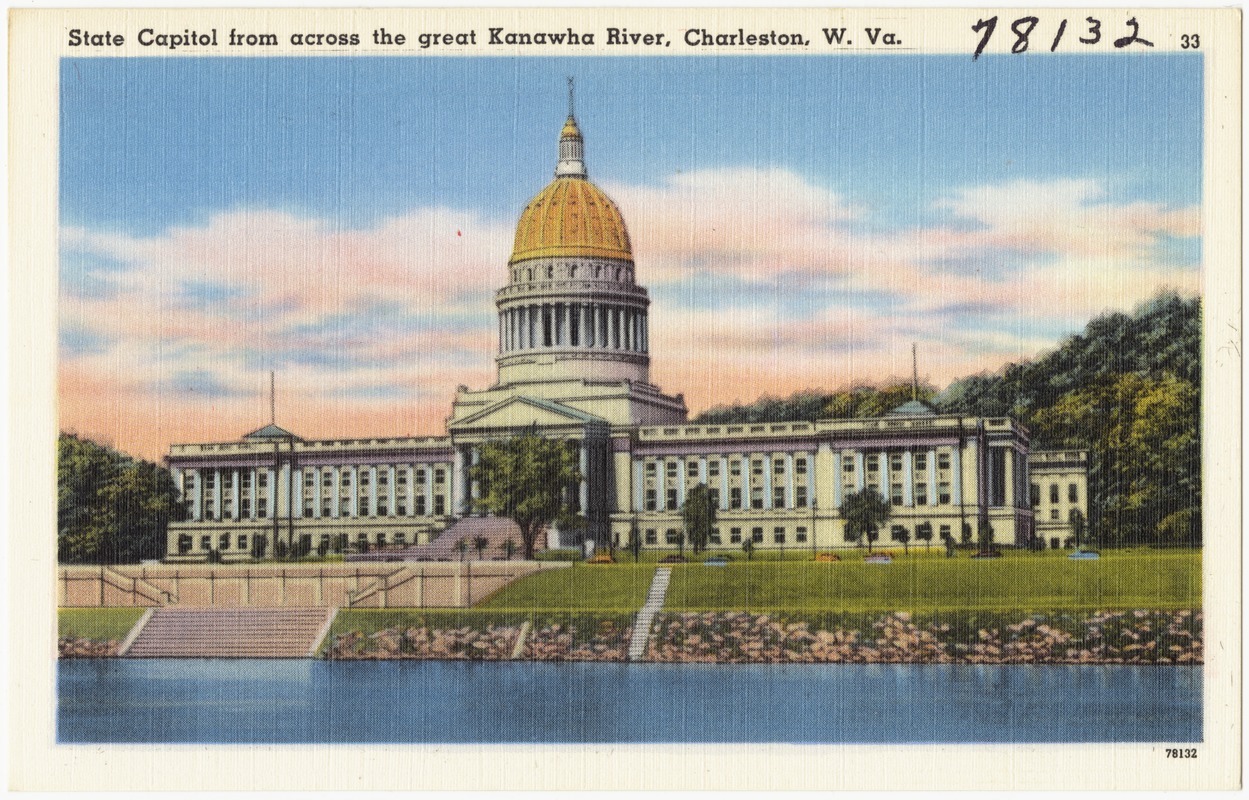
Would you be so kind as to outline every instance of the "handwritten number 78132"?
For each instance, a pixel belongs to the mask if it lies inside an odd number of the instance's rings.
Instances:
[[[1031,43],[1031,38],[1041,21],[1037,16],[1024,16],[1013,21],[1010,26],[1010,31],[1016,36],[1009,52],[1016,54],[1027,52]],[[1139,22],[1133,17],[1126,21],[1125,26],[1128,30],[1125,35],[1112,41],[1115,49],[1122,49],[1132,45],[1154,47],[1153,42],[1141,37]],[[998,16],[980,20],[970,28],[974,32],[982,34],[973,56],[973,60],[978,59],[989,43],[997,27]],[[1079,37],[1079,42],[1085,45],[1095,45],[1102,40],[1102,20],[1087,16],[1085,33]],[[1049,45],[1049,52],[1056,51],[1067,30],[1068,20],[1062,18]],[[1186,38],[1196,39],[1195,35]]]

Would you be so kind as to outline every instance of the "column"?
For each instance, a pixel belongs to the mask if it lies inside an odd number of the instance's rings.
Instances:
[[[708,485],[708,460],[706,456],[701,456],[699,459],[699,465],[698,472],[699,482],[704,485]]]
[[[953,481],[953,502],[960,505],[963,503],[962,492],[962,476],[961,453],[961,446],[957,445],[953,448],[951,464]],[[969,446],[974,447],[974,442]]]
[[[590,310],[591,306],[587,304],[580,304],[579,322],[580,332],[579,336],[580,340],[580,346],[584,348],[591,346],[591,342],[589,334],[590,326]]]
[[[856,491],[862,491],[866,488],[865,469],[865,454],[860,450],[854,451],[856,479]]]
[[[258,486],[258,471],[255,467],[250,470],[250,495],[251,499],[249,515],[249,519],[253,520],[257,519],[258,509],[258,497],[259,493]]]
[[[644,462],[640,459],[633,461],[633,511],[637,512],[644,509]]]
[[[224,519],[222,512],[223,507],[222,496],[223,470],[219,469],[214,469],[214,506],[215,514],[217,519]]]
[[[790,509],[796,509],[794,485],[794,454],[788,451],[785,455],[785,472],[786,478],[785,501],[785,508]],[[808,462],[808,474],[814,467],[814,462]],[[811,498],[808,492],[808,502],[810,504]]]
[[[202,469],[198,468],[191,470],[187,473],[192,479],[194,490],[192,497],[192,519],[195,521],[203,521],[203,484]]]
[[[720,503],[720,510],[725,511],[729,509],[729,474],[728,459],[726,455],[720,455],[720,476],[721,480]]]
[[[398,469],[396,465],[392,464],[385,467],[388,472],[388,481],[389,485],[388,500],[388,516],[397,516],[397,481]]]
[[[807,475],[807,483],[808,507],[816,508],[816,483],[815,479],[816,469],[816,450],[807,453],[808,466]],[[837,464],[834,473],[834,487],[835,505],[839,507],[841,502],[841,483],[840,464]],[[811,533],[814,541],[814,526]]]
[[[402,468],[405,470],[407,482],[407,491],[405,500],[407,508],[407,516],[412,517],[416,514],[415,506],[416,488],[415,482],[416,476],[416,470],[412,464],[407,464]]]
[[[773,487],[773,457],[770,453],[763,456],[764,485],[763,488],[763,508],[769,510],[773,509],[773,499],[772,495]]]
[[[646,353],[649,349],[648,313],[643,311],[641,315],[641,351]]]
[[[565,346],[571,346],[572,342],[571,328],[572,322],[572,303],[565,303],[563,306],[564,322],[562,328],[562,344]]]
[[[471,499],[476,500],[480,498],[481,494],[481,488],[480,481],[469,478],[470,485]],[[478,448],[472,446],[469,450],[469,462],[471,466],[475,466],[479,463],[480,455]]]
[[[667,496],[666,492],[667,486],[666,467],[664,459],[660,458],[656,460],[657,491],[656,508],[660,511],[668,510],[666,500]]]
[[[266,469],[267,510],[268,518],[275,518],[278,514],[277,500],[278,472],[275,468]]]
[[[842,502],[843,489],[844,485],[844,465],[843,460],[846,455],[850,455],[846,451],[836,450],[834,458],[833,502],[835,507],[839,508]],[[814,463],[812,463],[808,473],[808,477],[809,483],[814,470]],[[810,502],[814,503],[815,497],[809,490]],[[830,447],[825,443],[820,443],[819,448]]]
[[[370,480],[369,501],[369,516],[378,516],[378,482],[379,468],[375,465],[368,467],[368,472]]]
[[[903,504],[909,507],[914,506],[913,491],[913,456],[912,451],[908,450],[903,453]]]
[[[683,458],[678,460],[677,493],[677,509],[683,508],[686,497],[687,461]]]
[[[744,460],[742,466],[742,509],[748,509],[752,508],[751,495],[753,484],[753,453],[743,453],[742,456]]]
[[[240,482],[241,470],[236,469],[231,470],[232,480],[232,507],[231,519],[235,521],[240,521],[240,497],[241,489]]]
[[[349,496],[351,516],[358,518],[360,514],[359,469],[358,465],[350,467],[350,491]]]
[[[891,482],[892,476],[890,472],[889,458],[889,454],[886,450],[881,450],[878,455],[881,480],[881,492],[887,502],[891,502]]]
[[[1001,505],[1007,508],[1014,508],[1015,489],[1014,454],[1013,448],[1008,446],[998,449],[1004,461],[1003,469],[1005,478],[1004,483],[1004,496]]]
[[[609,307],[604,305],[598,306],[598,322],[599,328],[598,332],[599,346],[604,349],[608,348],[609,344]]]
[[[581,475],[581,479],[579,483],[579,498],[580,510],[582,514],[586,513],[588,505],[588,454],[585,440],[581,440],[579,450],[579,471]]]
[[[469,498],[467,487],[467,481],[465,453],[463,447],[456,447],[454,455],[454,463],[451,487],[452,506],[450,514],[459,514]]]
[[[303,496],[303,487],[304,469],[297,469],[293,471],[293,481],[291,505],[292,516],[298,518],[302,518]]]
[[[434,470],[433,466],[427,464],[424,469],[426,480],[425,487],[426,485],[426,516],[434,516]]]
[[[927,455],[928,477],[929,488],[928,493],[928,505],[936,505],[938,501],[937,490],[937,469],[936,452],[935,448],[929,448]]]

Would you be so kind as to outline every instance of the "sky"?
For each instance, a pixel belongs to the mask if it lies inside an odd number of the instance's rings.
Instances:
[[[1196,54],[1134,56],[895,56],[637,58],[65,58],[61,64],[58,408],[61,428],[154,460],[174,442],[231,441],[269,421],[269,370],[276,372],[277,423],[309,439],[442,434],[456,385],[492,386],[498,333],[492,294],[504,284],[515,224],[526,202],[550,181],[567,104],[566,75],[577,80],[576,109],[591,179],[618,202],[631,234],[638,280],[651,292],[651,381],[685,397],[692,414],[712,406],[812,388],[831,390],[909,376],[914,341],[921,379],[935,386],[1043,353],[1105,311],[1128,310],[1165,289],[1191,296],[1201,291],[1202,61]]]

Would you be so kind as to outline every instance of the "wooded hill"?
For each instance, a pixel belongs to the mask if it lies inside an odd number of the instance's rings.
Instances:
[[[1090,450],[1090,514],[1093,534],[1104,544],[1196,544],[1200,542],[1201,474],[1201,299],[1185,299],[1167,292],[1138,307],[1132,314],[1109,313],[1092,320],[1082,333],[1064,340],[1058,348],[1027,362],[1009,364],[995,374],[981,374],[957,380],[941,393],[922,385],[918,393],[941,412],[986,416],[1012,416],[1030,429],[1033,449],[1078,448]],[[912,398],[910,384],[860,388],[827,393],[807,389],[784,399],[764,397],[751,404],[711,408],[693,421],[706,424],[877,417]]]

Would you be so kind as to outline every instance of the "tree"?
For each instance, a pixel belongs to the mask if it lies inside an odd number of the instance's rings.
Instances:
[[[507,440],[489,441],[482,445],[479,452],[479,462],[471,468],[469,475],[483,487],[482,496],[476,502],[477,506],[493,514],[514,520],[520,529],[525,560],[533,560],[536,537],[541,529],[558,520],[574,519],[566,499],[570,489],[581,477],[576,466],[576,456],[569,442],[545,438],[532,430]]]
[[[469,546],[467,539],[461,538],[455,543],[455,548],[459,555],[459,559],[461,562],[465,560],[465,555]]]
[[[753,554],[755,550],[755,546],[753,538],[746,538],[742,543],[741,548],[747,557],[748,561],[753,561]]]
[[[872,488],[867,488],[846,495],[839,509],[839,514],[845,522],[847,539],[858,543],[861,538],[867,538],[869,553],[877,530],[889,519],[891,508],[885,498]]]
[[[687,493],[686,501],[682,509],[682,516],[686,535],[696,555],[706,548],[716,521],[716,509],[711,500],[710,491],[705,484],[700,483]]]
[[[186,519],[186,509],[170,472],[159,465],[137,459],[72,434],[61,434],[58,440],[58,559],[65,563],[133,563],[145,558],[160,558],[165,555],[168,523]]]
[[[893,537],[896,541],[900,541],[903,545],[904,549],[904,553],[909,555],[909,543],[911,536],[909,530],[903,527]]]
[[[931,523],[925,522],[917,526],[915,536],[916,540],[924,542],[926,551],[930,550],[933,537],[933,529]]]
[[[1075,546],[1077,550],[1081,549],[1081,542],[1086,527],[1084,514],[1078,509],[1073,509],[1069,516],[1069,522],[1075,542]]]
[[[511,560],[515,554],[517,546],[515,541],[509,537],[503,542],[502,547],[506,560]]]
[[[629,531],[628,548],[634,559],[636,564],[639,560],[642,541],[639,530],[634,524]]]
[[[483,560],[485,550],[489,542],[487,537],[479,535],[473,539],[473,544],[478,553],[478,561]]]
[[[978,520],[977,527],[977,541],[980,553],[986,553],[993,550],[993,530],[991,525],[986,517],[982,517]]]

